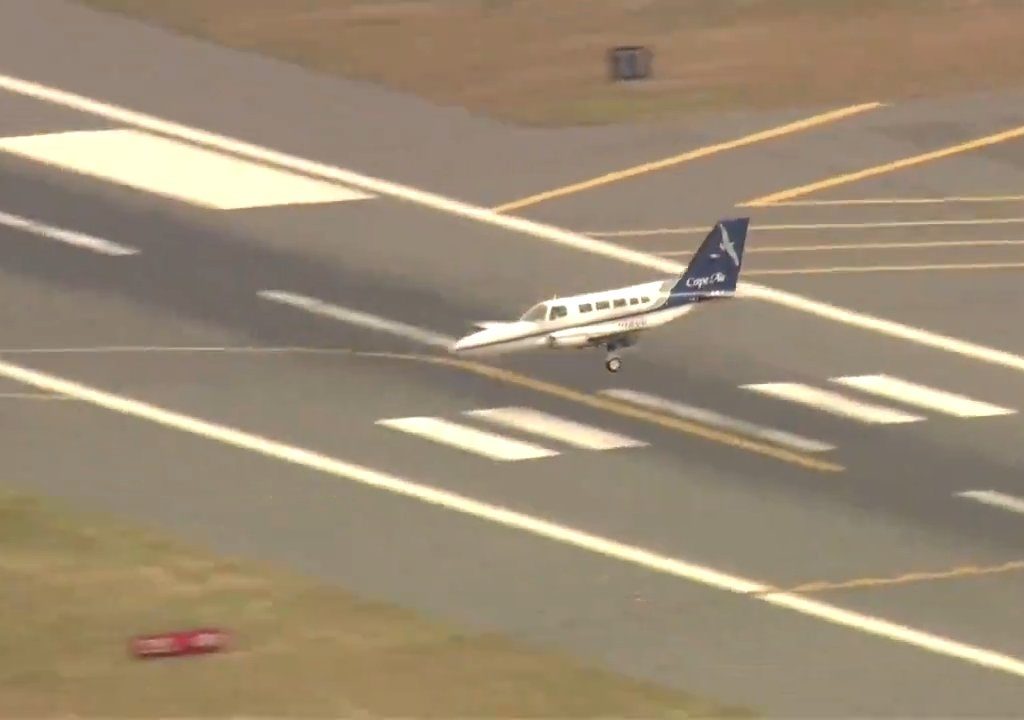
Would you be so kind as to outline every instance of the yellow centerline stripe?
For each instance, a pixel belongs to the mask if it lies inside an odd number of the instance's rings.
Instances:
[[[740,204],[740,207],[762,207],[811,193],[894,171],[1013,139],[1024,135],[1024,125],[1015,128],[945,148],[878,165],[858,171],[835,176],[800,186],[763,196]]]
[[[519,209],[551,199],[575,193],[610,183],[615,182],[733,149],[808,129],[880,107],[882,103],[872,102],[842,108],[755,133],[733,140],[699,148],[660,160],[646,163],[622,170],[608,173],[594,178],[536,194],[491,208],[492,211],[500,213]]]
[[[993,566],[981,566],[971,565],[954,567],[948,570],[911,572],[889,577],[863,577],[840,581],[815,581],[789,586],[785,588],[766,591],[759,591],[753,594],[769,594],[773,592],[781,592],[807,594],[817,592],[836,590],[874,588],[896,586],[919,582],[987,576],[1024,570],[1024,561],[1016,560]]]

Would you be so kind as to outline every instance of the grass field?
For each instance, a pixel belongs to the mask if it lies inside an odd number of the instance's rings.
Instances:
[[[134,717],[323,716],[363,718],[404,717],[741,717],[749,714],[582,667],[567,660],[518,646],[502,638],[463,635],[398,610],[366,602],[304,580],[207,556],[148,534],[9,493],[0,495],[0,717]],[[131,635],[210,625],[235,632],[237,647],[220,655],[138,661],[129,656],[126,645]]]
[[[234,47],[259,51],[323,71],[370,80],[449,104],[520,123],[550,125],[601,123],[676,116],[699,111],[896,99],[919,95],[1024,84],[1024,3],[1001,0],[303,0],[82,0],[91,6],[122,12]],[[646,44],[655,51],[655,76],[650,82],[622,86],[607,82],[606,48],[623,44]]]

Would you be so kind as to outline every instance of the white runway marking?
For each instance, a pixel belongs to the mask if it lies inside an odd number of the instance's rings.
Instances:
[[[350,185],[368,192],[402,199],[445,213],[505,229],[592,254],[674,275],[682,273],[686,265],[667,258],[622,247],[616,244],[520,217],[498,213],[488,209],[408,186],[357,173],[170,121],[10,75],[0,74],[0,89],[62,106],[120,123],[165,134]],[[767,302],[843,324],[1024,372],[1024,356],[965,341],[765,286],[743,282],[738,289],[738,296]],[[756,223],[751,230],[757,232]]]
[[[19,393],[13,392],[11,393],[0,393],[0,400],[21,400],[44,401],[57,401],[70,400],[71,398],[64,396],[46,393]]]
[[[454,338],[404,323],[379,316],[327,303],[311,297],[279,290],[265,290],[258,293],[262,298],[333,319],[401,337],[435,347],[448,347],[454,342]]]
[[[622,435],[548,414],[531,408],[519,407],[500,408],[468,411],[464,414],[520,430],[554,439],[573,446],[593,450],[601,450],[647,446],[647,443]]]
[[[383,491],[472,517],[663,574],[687,580],[724,591],[748,596],[752,602],[763,602],[827,622],[973,664],[1024,678],[1024,661],[1011,656],[788,592],[780,591],[761,583],[548,520],[419,483],[305,449],[105,391],[50,374],[0,361],[0,376],[45,391],[63,394],[106,409]]]
[[[112,256],[125,256],[138,254],[139,250],[94,236],[53,226],[34,220],[4,212],[0,212],[0,224],[18,230],[100,254]]]
[[[765,206],[766,208],[781,207],[849,206],[876,205],[913,205],[936,204],[1006,203],[1024,201],[1024,195],[994,195],[990,196],[959,196],[908,198],[875,198],[816,200],[801,200],[779,201]]]
[[[789,224],[751,224],[751,231],[777,231],[847,229],[878,229],[911,227],[974,226],[1005,225],[1024,224],[1024,217],[1010,217],[1006,218],[979,218],[963,219],[895,221],[803,223]],[[640,237],[660,235],[670,235],[707,234],[711,226],[689,226],[674,228],[658,228],[641,230],[589,231],[585,234],[596,237]]]
[[[997,263],[926,264],[922,265],[882,265],[815,267],[754,270],[747,270],[746,275],[751,276],[778,275],[854,274],[860,273],[895,272],[950,271],[985,270],[1003,270],[1024,268],[1024,262],[1010,263],[1002,262]]]
[[[836,449],[833,445],[788,432],[729,417],[713,411],[673,401],[643,392],[625,389],[601,390],[601,394],[648,408],[674,415],[681,418],[703,423],[710,426],[728,430],[765,440],[794,450],[806,452],[824,452]]]
[[[933,241],[913,242],[889,242],[845,243],[812,245],[764,246],[746,249],[746,253],[783,253],[837,251],[919,249],[931,249],[947,247],[979,247],[1024,245],[1024,240],[1016,239],[996,240]],[[693,251],[666,251],[656,253],[664,257],[689,256],[693,255]]]
[[[283,205],[340,202],[371,198],[365,193],[158,136],[129,129],[67,132],[17,137],[0,138],[0,150],[64,169],[205,207],[226,210]]]
[[[920,421],[924,418],[891,408],[879,405],[857,401],[837,393],[798,383],[789,383],[781,382],[746,385],[742,387],[764,394],[810,406],[835,415],[846,417],[866,423],[881,424],[904,423]]]
[[[983,504],[1001,508],[1016,513],[1024,514],[1024,499],[1003,493],[991,490],[975,490],[957,493],[957,495],[963,497],[971,499]]]
[[[556,456],[558,452],[538,445],[483,431],[435,417],[408,417],[379,420],[377,424],[419,436],[432,441],[448,445],[495,460],[504,461],[516,461]]]
[[[834,382],[909,404],[915,405],[958,417],[982,417],[1015,414],[1015,410],[972,399],[965,396],[929,387],[890,376],[880,375],[849,376],[832,378]]]

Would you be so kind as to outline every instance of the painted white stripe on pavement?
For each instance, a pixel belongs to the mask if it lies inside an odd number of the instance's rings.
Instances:
[[[408,417],[378,420],[377,424],[419,436],[430,440],[501,461],[515,461],[555,456],[560,453],[541,446],[490,433],[435,417]]]
[[[130,129],[112,129],[65,132],[15,137],[0,138],[0,150],[66,170],[208,208],[227,210],[284,205],[339,202],[366,199],[372,196],[342,186],[271,167],[163,137]]]
[[[710,410],[680,403],[643,392],[626,389],[601,390],[601,394],[651,409],[671,414],[681,418],[701,422],[710,426],[729,430],[771,442],[792,449],[805,452],[822,452],[834,450],[835,446],[824,442],[808,438],[792,433],[733,418]]]
[[[398,198],[453,215],[516,232],[589,253],[674,275],[682,274],[685,264],[524,218],[498,213],[485,208],[400,184],[361,174],[177,123],[13,76],[0,74],[0,89],[140,128],[151,130],[313,175],[338,181],[377,194]],[[877,333],[1024,372],[1024,356],[961,340],[765,286],[744,282],[739,285],[737,295],[766,302]]]
[[[980,417],[1015,414],[1015,410],[972,399],[965,396],[933,388],[882,374],[876,375],[850,376],[831,378],[833,382],[856,388],[860,390],[959,417]]]
[[[370,329],[387,333],[432,346],[447,347],[454,343],[454,338],[394,320],[328,303],[311,297],[280,290],[263,290],[258,293],[259,297],[312,313]]]
[[[752,230],[765,231],[821,230],[828,229],[874,229],[920,227],[969,226],[979,226],[1024,224],[1024,217],[1005,217],[1003,218],[983,218],[932,220],[889,221],[851,222],[794,223],[751,225]],[[710,226],[685,226],[674,228],[657,228],[638,230],[587,231],[588,235],[595,237],[639,237],[663,235],[707,234],[710,230]]]
[[[987,505],[1001,508],[1016,513],[1024,514],[1024,499],[992,490],[975,490],[957,493],[958,496],[965,497]]]
[[[810,406],[832,414],[850,418],[867,423],[905,423],[923,420],[925,418],[884,406],[857,401],[837,393],[798,383],[783,383],[747,384],[741,387],[757,392]]]
[[[777,246],[764,246],[746,249],[746,253],[787,253],[810,252],[913,249],[917,250],[950,247],[979,247],[1024,245],[1024,239],[999,239],[997,240],[964,240],[942,241],[887,242],[869,242],[795,245]],[[683,251],[658,251],[658,255],[667,257],[692,256],[693,250]],[[758,230],[764,229],[761,225]]]
[[[15,229],[84,249],[100,254],[115,256],[123,256],[139,254],[139,250],[90,235],[53,226],[34,220],[8,213],[0,212],[0,224]]]
[[[600,450],[646,446],[647,443],[622,435],[525,407],[508,407],[468,411],[465,414],[509,427],[558,440],[564,443],[585,449]]]
[[[0,361],[0,376],[42,390],[67,395],[96,406],[285,462],[445,509],[660,573],[737,594],[827,622],[973,664],[1024,678],[1024,660],[816,600],[785,592],[777,592],[764,584],[534,516],[419,483],[295,446],[98,389],[54,375]]]

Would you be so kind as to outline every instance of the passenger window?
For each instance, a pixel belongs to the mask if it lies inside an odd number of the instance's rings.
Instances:
[[[554,319],[566,316],[567,312],[565,306],[554,306],[551,310],[550,319]]]
[[[635,305],[639,302],[637,298],[633,297],[634,298],[630,298],[629,301],[630,305]]]
[[[598,310],[602,310],[610,308],[609,307],[609,302],[607,301],[601,301],[596,303],[596,307]]]
[[[590,312],[592,309],[592,305],[589,303],[584,303],[579,306],[580,313],[581,312]]]
[[[614,306],[617,307],[623,307],[627,304],[625,299],[616,299],[614,302]]]
[[[643,297],[641,297],[641,302],[645,304],[649,302],[649,298],[645,296]]]

